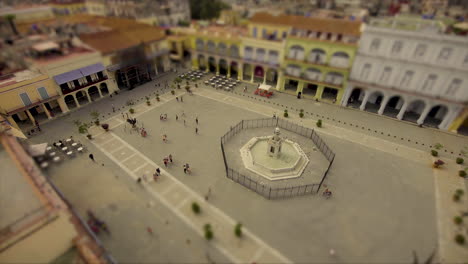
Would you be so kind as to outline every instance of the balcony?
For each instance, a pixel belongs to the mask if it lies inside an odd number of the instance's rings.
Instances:
[[[257,64],[270,67],[279,67],[279,61],[274,62],[270,61],[263,60],[259,60],[256,58],[248,57],[244,57],[243,59],[244,63],[248,63]]]
[[[65,89],[61,87],[61,88],[63,95],[65,95],[74,92],[83,88],[88,87],[103,81],[107,80],[108,78],[107,76],[103,76],[103,77],[97,79],[93,81],[85,83],[86,84],[76,86],[72,89]]]
[[[311,65],[319,67],[327,67],[336,70],[340,71],[345,70],[349,70],[350,68],[350,66],[346,67],[340,67],[336,65],[337,64],[332,65],[329,63],[323,63],[313,62],[307,59],[299,60],[292,58],[290,58],[286,56],[284,59],[289,62],[295,63],[299,63],[304,64]]]
[[[292,79],[302,81],[309,83],[313,83],[319,85],[325,86],[338,89],[342,89],[343,87],[343,83],[342,83],[339,85],[329,82],[325,81],[315,80],[308,78],[307,77],[304,73],[302,73],[298,76],[293,75],[285,71],[284,73],[284,77],[290,79]]]

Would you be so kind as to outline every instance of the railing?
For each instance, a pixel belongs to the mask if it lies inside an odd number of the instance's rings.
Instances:
[[[74,92],[81,89],[95,84],[106,80],[108,79],[108,76],[104,76],[102,77],[90,82],[88,82],[82,85],[75,86],[72,90],[68,89],[62,89],[62,92],[64,95],[67,94]]]
[[[330,168],[334,161],[335,154],[313,129],[308,128],[298,125],[286,120],[277,118],[264,118],[266,119],[243,120],[230,129],[226,134],[221,137],[221,148],[226,169],[226,176],[230,179],[263,196],[268,199],[286,198],[295,196],[318,193],[328,173]],[[244,129],[261,128],[264,127],[278,127],[311,139],[317,147],[329,162],[327,169],[323,175],[319,184],[307,184],[288,187],[278,188],[267,186],[266,184],[260,183],[248,176],[242,174],[232,168],[230,168],[226,158],[224,144],[231,138],[236,135]]]

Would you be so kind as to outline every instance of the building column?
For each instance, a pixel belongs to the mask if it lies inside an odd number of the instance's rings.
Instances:
[[[228,62],[227,67],[227,78],[230,78],[231,74],[231,66],[230,62]]]
[[[317,99],[321,99],[322,97],[323,92],[324,90],[324,86],[322,85],[318,85],[317,87],[317,91],[314,97]]]
[[[468,120],[468,108],[465,107],[462,114],[461,112],[450,125],[449,130],[452,132],[457,133],[458,130],[460,126],[464,123],[467,118]]]
[[[216,68],[216,75],[217,75],[221,74],[218,72],[220,72],[220,68],[219,61],[215,61],[216,66],[215,64]]]
[[[165,72],[169,71],[170,69],[170,62],[167,54],[163,56],[163,67]]]
[[[253,83],[254,81],[254,67],[252,67],[251,75],[251,79],[250,82]]]
[[[378,111],[378,114],[381,115],[382,115],[388,102],[390,98],[390,96],[385,96],[382,102]]]
[[[64,97],[60,97],[62,98],[57,99],[57,101],[62,112],[63,113],[65,113],[69,111],[69,109],[64,100]]]
[[[49,111],[46,107],[44,103],[42,104],[41,105],[44,111],[45,112],[48,119],[52,119],[52,117]]]
[[[349,85],[344,93],[344,95],[341,102],[341,105],[345,107],[347,106],[349,99],[352,93],[353,87]]]
[[[75,102],[77,106],[77,108],[81,106],[78,101],[76,97],[76,93],[72,95],[74,96],[73,97]]]
[[[126,70],[124,74],[125,76],[125,81],[127,85],[128,88],[130,88],[130,85],[127,72]]]
[[[409,100],[405,100],[404,103],[401,108],[397,116],[397,119],[402,120],[406,111],[406,110],[409,105]]]
[[[459,111],[455,111],[455,110],[452,111],[449,109],[447,114],[445,116],[443,120],[439,125],[438,128],[442,130],[448,130],[449,125],[456,117]]]
[[[277,84],[275,89],[279,91],[284,90],[284,74],[280,69],[278,76]]]
[[[28,117],[31,121],[34,126],[35,124],[36,119],[35,121],[35,119],[30,112],[28,108],[26,111],[25,111]]]
[[[238,68],[237,72],[238,76],[237,75],[238,80],[241,80],[242,82],[243,77],[242,79],[243,75],[243,64],[238,64]]]
[[[96,86],[99,94],[100,96],[101,99],[103,96],[101,90],[99,86]],[[108,88],[110,94],[111,92],[109,88],[109,84],[108,86],[106,82],[106,84]]]
[[[302,95],[303,92],[304,82],[300,80],[299,82],[298,80],[298,84],[297,88],[296,93],[297,95],[300,91]]]
[[[342,100],[344,96],[345,90],[342,88],[337,90],[339,91],[337,92],[335,104],[340,105],[341,105]]]
[[[268,70],[267,67],[264,71],[263,85],[264,84],[266,84],[266,79]]]
[[[92,100],[87,90],[86,89],[85,93],[90,104],[92,101]]]
[[[136,77],[139,84],[140,82],[138,67],[135,67],[136,75]]]
[[[359,108],[361,109],[359,110],[365,110],[366,105],[369,98],[371,94],[372,93],[368,90],[366,90],[365,93],[363,100]]]
[[[424,123],[425,119],[432,108],[432,105],[431,104],[427,104],[425,107],[425,108],[421,114],[418,120],[417,119],[417,124],[421,125],[422,124]]]

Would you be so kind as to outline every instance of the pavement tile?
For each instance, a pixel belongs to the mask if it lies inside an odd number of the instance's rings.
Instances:
[[[131,171],[133,171],[146,163],[142,157],[138,154],[135,155],[129,158],[123,162],[123,165]],[[153,174],[150,174],[147,176],[151,175]]]
[[[168,192],[163,194],[163,199],[164,199],[170,203],[172,207],[173,206],[175,207],[177,206],[184,200],[187,198],[189,198],[190,193],[186,190],[180,186],[178,186],[171,188],[172,189]]]
[[[120,161],[121,160],[125,159],[129,157],[136,152],[129,150],[131,149],[125,146],[124,147],[119,149],[113,153],[111,155],[115,158]]]

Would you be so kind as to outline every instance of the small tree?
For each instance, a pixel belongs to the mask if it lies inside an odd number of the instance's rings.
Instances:
[[[439,143],[436,143],[434,146],[435,149],[439,150],[443,148],[443,145]]]
[[[133,114],[134,112],[135,114],[135,110],[132,108],[130,108],[129,111],[129,113]]]
[[[299,116],[301,118],[305,117],[304,116],[304,110],[302,109],[300,109]]]
[[[212,240],[214,236],[213,232],[211,228],[211,225],[208,223],[204,225],[205,237],[208,240]]]
[[[322,121],[323,120],[319,119],[316,124],[317,126],[317,127],[321,128],[322,126]]]
[[[460,157],[459,157],[456,159],[456,163],[459,164],[463,164],[464,163],[464,159]]]
[[[286,118],[288,117],[288,110],[285,109],[284,112],[283,116]]]
[[[461,234],[457,234],[455,237],[455,242],[460,245],[464,245],[465,243],[465,237]]]
[[[110,130],[109,129],[109,124],[103,123],[105,124],[101,124],[101,127],[106,131]]]
[[[445,164],[445,162],[439,159],[440,160],[438,160],[433,163],[433,167],[435,168],[439,168],[441,166]]]
[[[174,95],[175,95],[175,90],[171,90],[171,94]]]
[[[195,214],[199,214],[201,210],[199,205],[197,204],[199,203],[193,202],[192,205],[192,210]]]
[[[159,103],[160,99],[159,94],[156,94],[156,99]]]
[[[434,150],[431,150],[431,154],[432,156],[437,157],[438,155],[438,151]]]
[[[464,192],[462,189],[457,189],[455,192],[456,194],[461,196],[462,194],[463,196]]]
[[[241,236],[242,238],[242,225],[241,223],[237,223],[234,228],[234,232],[236,236],[240,238]]]
[[[190,92],[190,86],[188,85],[186,85],[185,88],[187,92]]]
[[[465,177],[467,174],[465,170],[459,170],[458,175],[461,177]]]
[[[99,125],[100,124],[99,119],[99,115],[100,115],[98,111],[92,111],[90,114],[92,118],[94,121],[95,125]]]
[[[454,223],[457,225],[461,225],[463,222],[463,218],[459,216],[455,216],[454,219]]]
[[[460,201],[460,195],[456,194],[454,194],[453,197],[453,201],[456,202]]]

